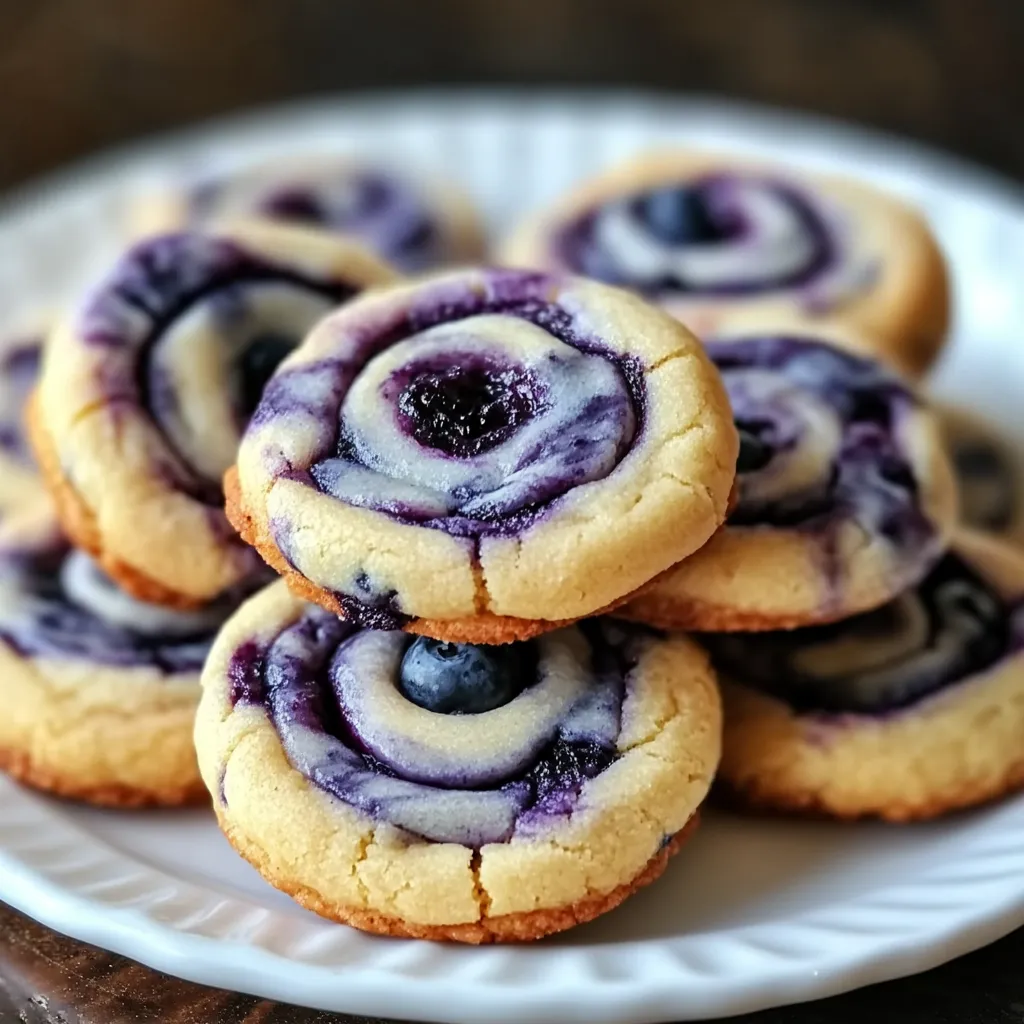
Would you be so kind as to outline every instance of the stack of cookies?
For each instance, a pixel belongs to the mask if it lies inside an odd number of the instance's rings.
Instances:
[[[598,916],[656,877],[693,830],[711,786],[741,807],[916,819],[995,797],[1024,781],[1024,555],[995,534],[1020,524],[1017,461],[983,426],[934,416],[913,382],[940,352],[949,313],[944,265],[931,235],[913,212],[866,187],[690,153],[664,153],[604,176],[529,219],[496,254],[502,269],[465,268],[406,280],[399,272],[479,258],[482,236],[468,203],[456,193],[338,159],[282,163],[192,184],[132,209],[128,253],[50,334],[41,378],[26,420],[61,529],[29,468],[0,530],[0,639],[12,714],[0,727],[0,758],[13,775],[61,794],[114,805],[179,804],[208,791],[224,834],[267,880],[319,914],[378,933],[473,942],[534,939]],[[957,474],[973,527],[959,522]]]

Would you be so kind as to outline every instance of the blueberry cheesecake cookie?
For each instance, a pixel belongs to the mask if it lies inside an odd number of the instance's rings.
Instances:
[[[146,196],[130,206],[130,232],[136,236],[216,223],[226,217],[280,221],[355,238],[402,271],[413,272],[442,264],[476,260],[483,251],[482,227],[468,199],[452,185],[410,178],[387,169],[365,165],[344,156],[323,156],[275,160],[230,173],[199,178],[181,187]]]
[[[576,273],[639,291],[680,318],[701,337],[715,332],[726,319],[741,313],[759,319],[782,316],[847,323],[861,329],[860,339],[868,350],[916,376],[930,365],[944,340],[949,312],[947,276],[939,248],[923,220],[903,204],[864,185],[706,153],[679,151],[645,156],[593,179],[523,224],[501,250],[509,264]]]
[[[1018,542],[1024,542],[1024,450],[979,416],[958,407],[941,404],[937,409],[945,442],[958,481],[962,520],[969,527],[1001,535]]]
[[[273,376],[248,427],[226,486],[229,516],[242,534],[305,597],[364,627],[410,631],[454,641],[497,643],[533,636],[617,603],[705,542],[724,518],[734,474],[737,438],[720,378],[699,344],[680,323],[628,293],[592,282],[521,271],[465,270],[365,295],[326,319]]]
[[[534,939],[597,917],[658,876],[690,829],[713,776],[720,750],[720,701],[705,655],[692,641],[605,619],[590,620],[529,641],[493,647],[439,641],[398,631],[369,631],[297,598],[279,581],[250,600],[222,629],[203,672],[203,694],[196,722],[196,751],[221,827],[234,846],[269,882],[321,915],[376,933],[477,943]]]
[[[919,581],[942,554],[956,514],[956,489],[935,419],[903,381],[881,364],[827,343],[818,331],[798,335],[751,334],[707,341],[706,348],[723,376],[740,436],[737,476],[738,499],[724,528],[701,550],[663,575],[621,611],[626,616],[667,628],[725,631],[782,629],[835,620],[878,606]]]
[[[5,711],[0,718],[0,767],[29,785],[68,797],[108,806],[174,805],[205,800],[192,743],[193,720],[199,697],[199,673],[217,629],[239,603],[229,596],[197,610],[179,611],[140,602],[117,587],[86,554],[53,544],[0,544],[0,687]]]
[[[710,635],[703,638],[721,675],[725,717],[725,738],[720,780],[728,797],[755,808],[823,814],[843,818],[874,816],[896,821],[927,818],[996,798],[1024,784],[1024,553],[996,539],[966,532],[919,585],[877,610],[837,623],[785,633]]]
[[[0,547],[16,538],[22,542],[44,543],[57,537],[59,533],[51,500],[33,460],[23,424],[26,403],[37,381],[41,364],[45,330],[34,326],[0,335]]]
[[[56,501],[63,526],[75,544],[93,554],[109,575],[141,599],[183,608],[205,603],[250,575],[260,560],[232,531],[223,513],[222,473],[234,460],[241,433],[273,369],[317,321],[365,287],[391,281],[395,275],[367,251],[345,240],[278,225],[249,224],[208,232],[192,232],[154,237],[132,248],[50,339],[38,393],[29,416],[33,445]]]

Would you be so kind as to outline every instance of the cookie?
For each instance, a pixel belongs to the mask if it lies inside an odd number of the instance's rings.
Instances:
[[[871,816],[896,821],[927,818],[997,798],[1024,783],[1024,553],[995,539],[965,533],[920,585],[880,609],[843,622],[787,633],[709,636],[704,638],[720,671],[725,712],[725,738],[720,780],[729,797],[745,806],[853,818]]]
[[[666,573],[620,611],[628,617],[667,628],[724,631],[791,628],[836,620],[876,607],[918,582],[943,553],[956,515],[956,489],[935,419],[904,381],[878,363],[824,342],[817,331],[785,336],[755,334],[707,341],[707,350],[722,374],[741,438],[737,467],[738,499],[725,527],[695,554]]]
[[[959,487],[962,520],[969,527],[994,533],[1019,543],[1024,542],[1024,446],[1016,444],[979,416],[958,407],[942,404],[937,407],[945,443],[950,456]]]
[[[222,629],[205,668],[195,736],[200,766],[224,834],[269,882],[321,915],[377,933],[477,943],[538,938],[601,914],[658,875],[693,820],[711,782],[720,748],[720,701],[705,655],[692,641],[609,620],[591,620],[524,643],[492,647],[447,643],[394,631],[366,631],[296,597],[279,581],[250,600]]]
[[[425,179],[421,180],[341,156],[318,156],[274,160],[222,175],[209,175],[167,190],[143,196],[129,207],[129,232],[135,236],[207,225],[227,217],[279,221],[354,238],[395,266],[410,273],[442,264],[473,261],[483,253],[483,229],[468,198],[454,186]]]
[[[58,544],[0,544],[0,674],[4,712],[0,719],[0,767],[27,784],[63,796],[109,806],[177,805],[206,799],[193,750],[192,729],[199,693],[199,673],[216,631],[240,601],[235,596],[187,613],[140,602],[118,589],[85,554]]]
[[[949,315],[949,288],[942,253],[922,217],[900,202],[865,185],[721,155],[682,150],[643,156],[587,182],[524,223],[500,250],[505,263],[580,274],[636,290],[662,305],[702,337],[716,332],[731,318],[741,314],[757,320],[787,316],[854,326],[868,351],[917,376],[931,364],[944,341]]]
[[[534,635],[614,604],[704,543],[724,519],[738,444],[721,380],[699,344],[678,322],[629,294],[593,282],[525,272],[473,269],[401,285],[359,298],[323,322],[271,379],[244,438],[227,487],[229,516],[245,538],[291,579],[296,592],[367,628],[404,629],[454,641],[497,643]]]
[[[51,500],[33,461],[23,424],[26,402],[37,381],[42,358],[45,328],[33,326],[0,335],[0,547],[13,542],[44,544],[58,537],[59,533]]]
[[[74,543],[95,555],[107,573],[140,599],[185,608],[201,605],[249,576],[261,561],[232,531],[223,513],[222,473],[234,460],[241,433],[273,368],[317,320],[365,287],[393,280],[395,274],[356,244],[328,236],[276,225],[236,225],[214,233],[194,232],[153,237],[130,250],[51,338],[29,424],[33,445],[58,506],[62,524]]]

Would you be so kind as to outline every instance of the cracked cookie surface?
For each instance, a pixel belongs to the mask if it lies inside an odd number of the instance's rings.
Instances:
[[[493,643],[535,634],[615,604],[706,542],[723,519],[734,476],[737,440],[721,381],[699,344],[678,322],[627,293],[585,281],[517,271],[468,270],[401,285],[358,299],[323,322],[272,378],[246,432],[228,486],[231,519],[272,565],[284,568],[301,594],[367,627],[409,630],[450,639]]]
[[[353,242],[276,224],[238,224],[209,231],[153,236],[131,249],[51,336],[29,422],[32,442],[68,536],[100,561],[105,570],[139,598],[179,607],[201,606],[258,569],[259,559],[232,531],[223,513],[222,474],[234,459],[241,432],[273,368],[318,319],[364,287],[394,279],[394,273]]]
[[[924,220],[908,206],[866,185],[722,155],[681,150],[644,155],[576,187],[569,195],[525,221],[501,249],[505,264],[580,274],[635,290],[664,306],[701,336],[717,332],[733,318],[745,318],[753,324],[778,317],[852,326],[864,350],[915,376],[924,372],[942,347],[949,317],[949,290],[943,257]]]
[[[319,913],[372,931],[474,942],[536,938],[605,912],[662,871],[708,790],[720,752],[720,710],[714,680],[702,651],[689,640],[599,618],[522,644],[488,647],[444,643],[395,631],[365,631],[297,598],[279,581],[252,599],[224,626],[205,668],[195,736],[200,765],[226,836],[271,882]]]
[[[719,782],[735,803],[756,808],[850,818],[873,816],[897,821],[927,818],[1001,797],[1024,784],[1024,560],[1018,549],[982,534],[960,532],[951,551],[919,585],[878,610],[832,625],[782,633],[704,636],[721,676],[726,733]]]
[[[661,577],[615,613],[665,628],[708,630],[772,630],[832,621],[878,606],[920,580],[944,552],[956,513],[956,488],[935,417],[902,379],[879,363],[829,343],[832,336],[817,328],[798,330],[791,326],[784,335],[761,330],[708,340],[707,350],[722,373],[741,440],[737,468],[738,500],[723,528],[700,550]]]

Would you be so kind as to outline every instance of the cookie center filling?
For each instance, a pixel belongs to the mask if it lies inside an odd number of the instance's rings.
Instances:
[[[490,450],[505,441],[533,414],[538,405],[531,376],[514,367],[504,369],[454,365],[447,369],[436,371],[427,370],[414,376],[401,392],[398,399],[401,425],[422,445],[461,458],[469,458]]]
[[[997,444],[978,438],[955,439],[951,445],[951,453],[960,485],[961,513],[967,523],[978,528],[999,531],[1008,528],[1017,517],[1019,506],[1017,476],[1010,458]]]
[[[125,593],[81,551],[30,552],[4,566],[0,574],[0,637],[23,655],[86,661],[122,667],[152,667],[164,674],[199,672],[216,632],[238,604],[238,595],[229,595],[199,610],[184,612],[142,602]]]
[[[300,343],[311,326],[334,308],[334,300],[309,287],[281,281],[241,282],[227,284],[197,301],[163,329],[150,346],[145,369],[150,411],[155,421],[192,473],[218,493],[223,472],[232,464],[245,427],[277,365]]]
[[[527,643],[495,648],[414,640],[400,632],[362,631],[316,608],[310,607],[264,649],[245,644],[237,651],[230,670],[233,700],[263,705],[275,726],[291,764],[321,788],[365,813],[430,840],[478,846],[542,828],[554,817],[572,813],[584,785],[615,761],[622,706],[640,641],[635,631],[614,624],[590,623],[584,628],[570,628]]]
[[[918,483],[904,430],[917,399],[893,376],[872,362],[803,338],[766,337],[708,342],[707,350],[723,375],[741,442],[737,466],[740,499],[730,518],[731,525],[752,527],[765,526],[819,530],[850,520],[899,546],[904,555],[928,550],[935,534],[920,509]]]
[[[273,191],[259,204],[263,213],[272,218],[306,224],[321,225],[330,219],[330,211],[312,189],[296,187],[283,187]]]
[[[615,199],[591,209],[564,227],[555,245],[565,263],[575,271],[651,294],[741,295],[808,285],[831,270],[838,261],[836,234],[815,201],[795,187],[755,175],[711,174],[683,183],[671,184]]]
[[[772,431],[772,425],[769,421],[737,418],[735,422],[739,436],[740,446],[737,458],[737,473],[742,474],[752,473],[765,468],[773,458],[773,446],[768,436]]]
[[[918,588],[871,612],[838,623],[786,632],[742,635],[710,635],[704,638],[718,667],[731,679],[775,696],[801,712],[878,714],[907,707],[945,687],[963,682],[987,670],[1024,645],[1024,605],[1010,606],[976,573],[955,555],[947,555]]]
[[[628,203],[629,213],[659,241],[668,244],[710,244],[741,236],[743,232],[743,221],[732,211],[714,206],[706,190],[698,186],[681,186],[651,190]]]
[[[238,370],[240,377],[240,412],[246,423],[256,408],[268,381],[278,366],[297,345],[301,339],[271,332],[256,335],[239,358]]]

